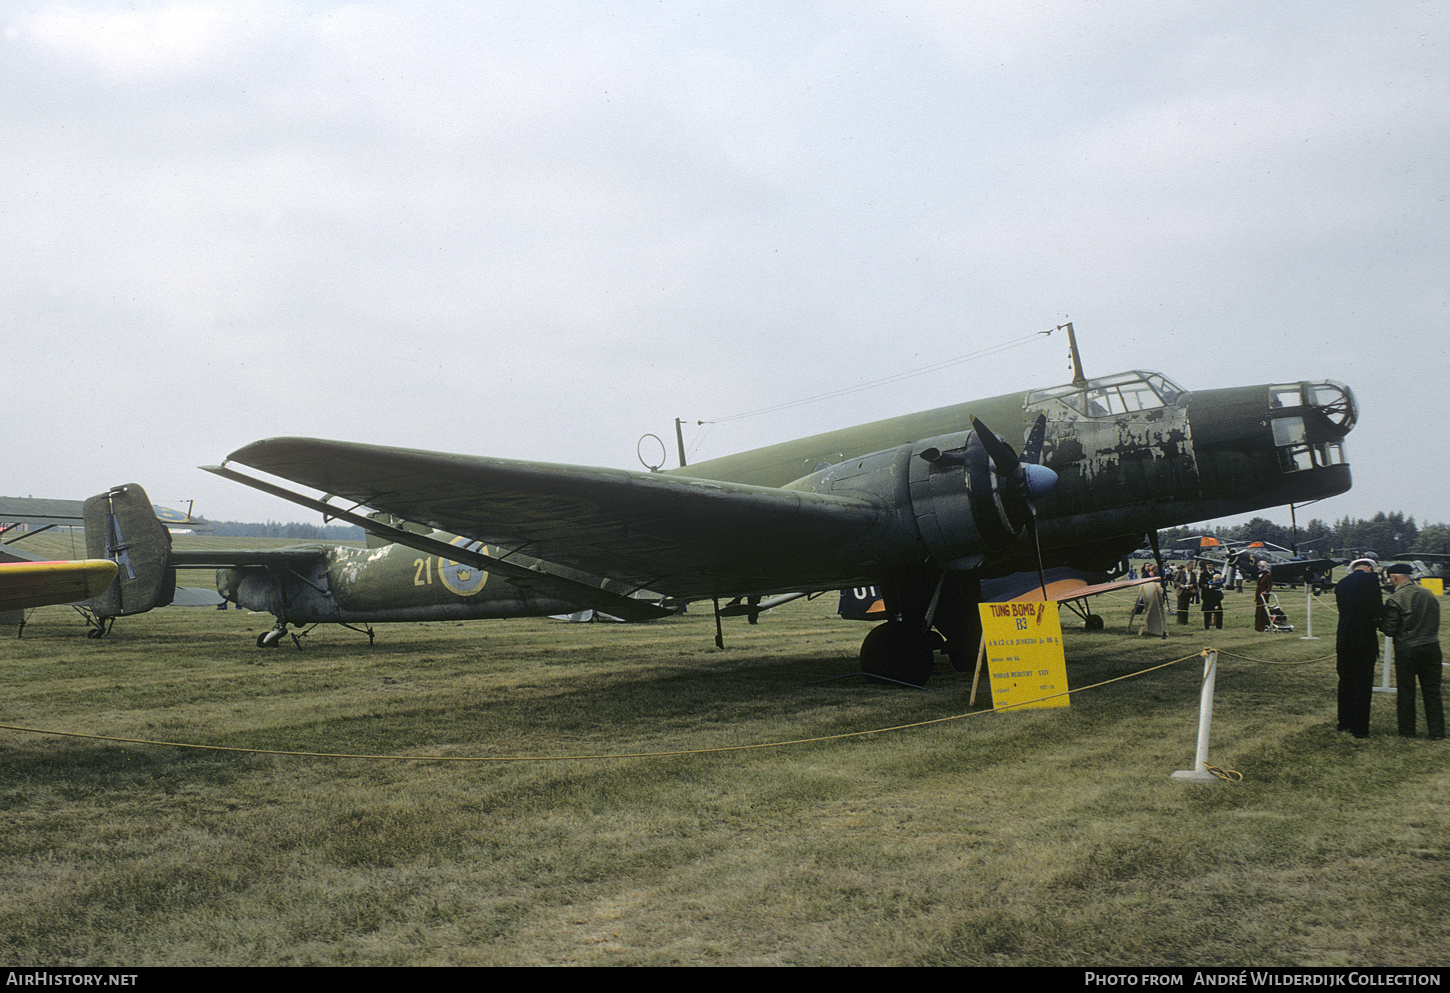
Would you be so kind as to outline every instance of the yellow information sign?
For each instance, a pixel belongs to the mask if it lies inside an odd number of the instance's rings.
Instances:
[[[1058,603],[983,603],[979,605],[983,627],[994,709],[1013,707],[1061,707],[1069,705],[1068,689]]]
[[[1420,584],[1428,589],[1436,595],[1444,595],[1444,586],[1443,579],[1427,577],[1420,580]]]

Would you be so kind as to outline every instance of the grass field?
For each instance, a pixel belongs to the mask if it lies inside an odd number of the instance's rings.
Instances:
[[[975,714],[937,724],[776,748],[616,759],[596,755],[719,748],[871,730],[967,713],[970,681],[940,664],[927,693],[815,680],[850,671],[865,626],[835,620],[831,598],[785,606],[752,627],[733,620],[718,652],[708,611],[649,625],[578,625],[526,620],[379,627],[379,642],[333,627],[269,651],[252,647],[270,617],[173,608],[119,621],[109,638],[92,641],[67,608],[41,608],[1,656],[5,725],[222,746],[362,755],[582,757],[493,763],[280,756],[0,731],[0,959],[17,964],[154,964],[1436,965],[1450,960],[1450,751],[1444,743],[1395,737],[1392,699],[1377,694],[1369,742],[1335,733],[1332,611],[1315,610],[1316,641],[1302,641],[1303,597],[1285,599],[1299,632],[1256,636],[1246,623],[1247,594],[1229,597],[1229,630],[1172,627],[1169,640],[1122,637],[1127,605],[1108,607],[1109,632],[1068,634],[1069,680],[1082,687],[1214,647],[1260,660],[1222,659],[1210,760],[1243,773],[1242,783],[1184,784],[1169,777],[1192,762],[1202,661],[1196,659],[1074,696],[1071,709]]]

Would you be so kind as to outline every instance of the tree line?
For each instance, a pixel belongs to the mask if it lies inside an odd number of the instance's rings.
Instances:
[[[1419,552],[1450,552],[1450,525],[1439,523],[1418,527],[1413,516],[1407,517],[1401,512],[1387,513],[1382,511],[1367,519],[1356,519],[1346,516],[1331,524],[1319,519],[1314,519],[1296,529],[1256,517],[1241,525],[1205,530],[1177,528],[1160,531],[1160,543],[1166,547],[1171,541],[1207,533],[1226,543],[1241,543],[1254,540],[1266,541],[1296,550],[1300,555],[1345,556],[1373,550],[1381,559]]]
[[[319,525],[296,522],[284,523],[270,520],[264,523],[229,521],[206,521],[213,527],[213,535],[227,537],[257,537],[337,541],[356,541],[365,539],[365,531],[357,525]]]
[[[1439,523],[1418,527],[1413,516],[1380,511],[1367,520],[1345,516],[1332,524],[1316,518],[1296,530],[1257,516],[1240,525],[1211,528],[1207,530],[1184,527],[1162,530],[1159,535],[1160,543],[1165,547],[1180,539],[1209,534],[1226,544],[1260,540],[1297,550],[1300,555],[1342,556],[1372,550],[1382,558],[1405,555],[1415,552],[1450,553],[1450,525]],[[268,521],[264,523],[229,521],[209,521],[215,535],[230,537],[257,537],[335,541],[360,541],[366,537],[360,526],[335,524],[323,526],[298,522]]]

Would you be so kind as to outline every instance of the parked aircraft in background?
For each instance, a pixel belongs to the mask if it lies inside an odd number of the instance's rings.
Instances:
[[[1414,579],[1433,579],[1441,581],[1442,593],[1446,585],[1450,585],[1450,553],[1412,552],[1401,556],[1394,557],[1392,561],[1399,561],[1411,564],[1415,571]]]
[[[21,561],[0,563],[0,612],[85,600],[98,594],[110,584],[117,571],[116,562],[101,560]]]
[[[93,636],[104,634],[116,617],[139,613],[171,603],[177,569],[216,569],[219,594],[242,608],[274,614],[277,625],[257,638],[258,647],[275,646],[291,626],[336,623],[351,627],[385,622],[539,616],[574,612],[577,605],[557,595],[563,584],[560,578],[533,573],[530,559],[515,557],[511,564],[527,573],[508,582],[452,558],[466,547],[477,549],[479,542],[430,530],[413,534],[414,541],[431,543],[427,552],[402,544],[379,542],[368,548],[310,543],[271,549],[174,550],[168,529],[153,514],[144,489],[131,483],[85,501],[88,555],[116,560],[122,569],[112,587],[93,601]],[[671,613],[640,599],[615,604],[611,614],[637,620]],[[387,521],[372,520],[371,527],[412,534]]]
[[[81,527],[84,523],[84,502],[77,500],[56,500],[0,496],[0,537],[12,535],[4,540],[5,545],[12,545],[32,536],[56,527]],[[212,525],[204,519],[195,518],[191,513],[153,505],[151,509],[156,517],[170,528],[202,532],[212,531]]]
[[[972,664],[981,632],[977,611],[983,580],[1038,568],[1062,565],[1105,573],[1156,529],[1329,496],[1349,489],[1351,480],[1342,442],[1356,420],[1350,388],[1329,380],[1189,392],[1157,372],[1133,371],[987,399],[879,421],[664,472],[641,472],[478,457],[303,438],[275,438],[246,445],[226,459],[330,495],[322,501],[220,465],[208,470],[370,529],[367,519],[328,502],[335,497],[464,536],[471,546],[444,555],[513,584],[547,575],[568,580],[573,604],[619,614],[620,592],[648,590],[682,600],[777,594],[876,585],[883,593],[889,619],[869,633],[860,651],[864,670],[914,684],[926,681],[938,648],[960,669]],[[426,552],[435,547],[407,535],[388,537]],[[515,557],[527,551],[538,565],[517,571]],[[1019,439],[1020,457],[1001,436]]]
[[[1212,564],[1221,572],[1227,563],[1240,561],[1244,551],[1249,554],[1256,570],[1261,561],[1269,565],[1274,584],[1282,586],[1303,586],[1307,578],[1312,578],[1317,585],[1326,586],[1331,585],[1326,578],[1337,565],[1345,564],[1349,560],[1329,557],[1301,558],[1291,550],[1268,542],[1258,541],[1225,544],[1210,536],[1203,536],[1195,559]],[[1242,578],[1251,584],[1256,578],[1257,572]]]
[[[22,543],[54,528],[80,528],[84,522],[84,506],[82,501],[0,496],[0,563],[13,562],[42,564],[55,557],[56,550],[52,541],[47,554],[33,554]],[[45,599],[28,606],[74,603],[84,611],[83,603],[94,594],[84,585],[77,585],[79,573],[72,569],[69,577],[64,581],[57,574],[46,581],[60,587],[70,581],[70,595],[63,595],[61,599]],[[155,517],[166,522],[169,527],[198,531],[211,531],[211,525],[204,520],[195,518],[189,513],[156,506],[151,508]],[[25,617],[20,607],[0,606],[0,624],[13,624],[23,631]],[[203,602],[207,594],[200,590],[178,590],[177,600]],[[94,567],[87,573],[93,580],[100,575],[98,568]],[[12,575],[12,581],[20,583],[19,572]],[[210,602],[217,602],[213,593]]]

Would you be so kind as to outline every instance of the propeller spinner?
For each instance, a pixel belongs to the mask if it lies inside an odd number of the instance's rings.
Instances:
[[[1045,435],[1046,416],[1039,414],[1026,441],[1020,459],[1007,443],[976,418],[972,418],[973,428],[980,442],[990,457],[999,476],[1012,480],[1021,485],[1029,501],[1034,501],[1052,491],[1059,478],[1052,469],[1039,464]]]

